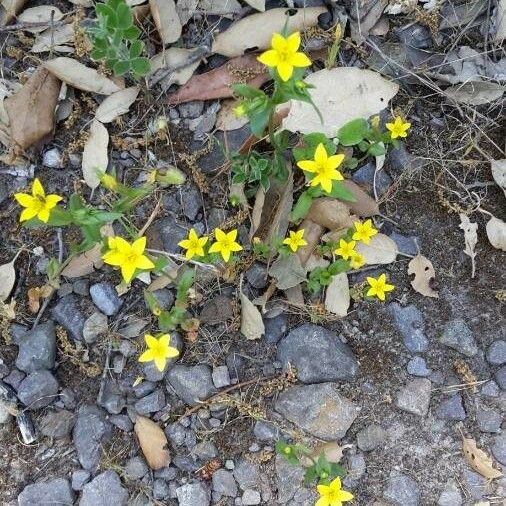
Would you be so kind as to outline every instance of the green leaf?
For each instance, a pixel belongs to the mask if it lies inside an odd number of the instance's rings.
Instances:
[[[177,283],[177,290],[176,297],[177,301],[187,301],[188,297],[188,292],[194,283],[195,275],[195,270],[185,270],[179,279]]]
[[[351,158],[346,158],[343,163],[343,167],[349,169],[355,169],[358,165],[358,159],[354,157],[349,157]]]
[[[355,145],[359,143],[363,140],[367,133],[369,129],[368,124],[366,120],[362,118],[358,118],[347,123],[342,127],[338,131],[337,135],[341,144],[345,146],[351,146]]]
[[[310,208],[313,201],[313,196],[306,189],[299,197],[296,204],[292,210],[290,217],[291,221],[297,222],[305,217],[308,213]]]
[[[341,465],[337,463],[331,463],[330,466],[330,474],[332,478],[345,476],[347,473],[346,469]]]
[[[74,192],[69,199],[69,210],[74,213],[75,212],[82,209],[85,209],[85,206],[83,200],[81,196],[75,193]]]
[[[90,55],[92,59],[96,61],[104,59],[106,57],[107,51],[104,49],[99,49],[97,48],[93,50],[92,51]]]
[[[117,76],[120,76],[125,74],[129,71],[131,66],[131,62],[127,60],[120,60],[115,63],[113,67],[114,74]]]
[[[331,196],[338,199],[353,202],[357,201],[352,192],[347,189],[341,181],[334,181],[333,184],[332,191],[328,194]]]
[[[160,305],[158,301],[154,295],[150,292],[146,290],[144,290],[144,295],[145,301],[149,308],[152,313],[155,314],[160,310]]]
[[[143,76],[149,73],[151,69],[151,65],[149,59],[145,57],[138,57],[131,60],[130,62],[132,70],[135,74],[139,76]]]
[[[385,154],[386,150],[385,146],[381,143],[376,143],[370,145],[367,151],[368,155],[375,156],[380,156]]]
[[[319,473],[317,472],[316,465],[311,465],[313,466],[308,467],[305,472],[304,479],[305,484],[308,485],[310,484],[319,477]]]
[[[151,272],[156,273],[156,274],[161,273],[163,274],[163,270],[169,265],[169,259],[164,256],[158,256],[150,259],[153,261],[155,267],[153,268]]]
[[[123,37],[128,40],[131,41],[138,39],[141,33],[140,29],[135,26],[130,26],[130,27],[124,30],[123,31]]]
[[[253,134],[257,137],[262,137],[269,120],[271,109],[268,103],[265,103],[262,107],[258,107],[249,113],[250,124],[250,128]]]
[[[265,93],[263,91],[245,84],[233,84],[232,87],[233,91],[238,95],[245,98],[252,99],[260,97],[265,97]]]
[[[133,23],[133,16],[130,7],[126,3],[122,3],[118,5],[116,10],[117,22],[117,28],[124,30],[129,28]]]
[[[107,20],[107,26],[116,26],[117,22],[116,14],[113,8],[106,4],[102,3],[96,3],[95,10],[96,14],[101,16]]]
[[[129,49],[130,58],[135,58],[140,56],[143,50],[144,46],[143,42],[139,40],[136,40],[131,43],[131,45]]]
[[[73,223],[73,219],[71,213],[59,207],[56,207],[51,210],[49,218],[47,225],[52,226],[65,226]]]
[[[303,140],[305,147],[298,147],[293,149],[293,153],[294,157],[297,162],[301,160],[310,160],[314,159],[314,155],[317,147],[320,143],[323,143],[326,150],[329,155],[335,154],[336,150],[335,144],[322,133],[313,133],[304,135]]]

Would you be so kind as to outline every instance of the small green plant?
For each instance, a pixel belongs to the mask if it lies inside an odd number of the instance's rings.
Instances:
[[[141,32],[134,24],[134,18],[131,8],[122,0],[108,0],[104,3],[97,3],[95,7],[97,22],[89,31],[92,37],[94,47],[90,57],[97,61],[103,61],[108,69],[112,70],[115,75],[120,76],[131,72],[136,79],[149,73],[151,66],[148,58],[141,56],[144,49],[144,44],[139,38]]]
[[[238,153],[234,153],[231,158],[232,182],[235,184],[244,184],[246,187],[245,195],[249,198],[255,195],[260,185],[266,193],[269,190],[270,184],[269,176],[273,173],[272,161],[268,158],[262,157],[257,151],[253,151],[247,155],[242,155]]]

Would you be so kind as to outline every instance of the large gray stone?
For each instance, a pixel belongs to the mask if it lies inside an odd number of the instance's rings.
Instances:
[[[241,458],[236,461],[233,473],[235,479],[239,485],[242,490],[259,487],[260,479],[260,470],[259,465],[244,458]]]
[[[54,376],[48,371],[44,370],[40,370],[31,373],[21,382],[18,388],[17,393],[19,399],[29,410],[35,410],[47,406],[53,402],[58,391],[58,383]]]
[[[56,348],[55,331],[53,321],[48,321],[27,332],[21,336],[18,342],[19,351],[16,361],[16,367],[21,370],[28,373],[43,369],[49,370],[54,368],[55,364]]]
[[[285,367],[291,364],[296,368],[298,379],[307,384],[338,381],[339,380],[352,380],[358,370],[358,363],[351,349],[339,339],[337,334],[322,327],[312,324],[305,324],[293,330],[279,342],[277,355],[278,359]]]
[[[223,496],[232,497],[236,497],[238,493],[238,488],[233,476],[232,472],[226,470],[222,468],[213,473],[212,478],[212,490],[217,493]]]
[[[128,501],[128,492],[122,485],[119,476],[115,471],[107,470],[97,476],[90,482],[84,486],[79,506],[126,506]]]
[[[455,319],[448,322],[445,326],[442,334],[439,340],[443,344],[461,353],[466,356],[471,357],[475,355],[478,351],[476,341],[472,332],[464,321],[460,319]]]
[[[492,343],[489,347],[487,351],[486,356],[488,362],[493,365],[502,365],[506,363],[506,341],[502,340],[499,340]]]
[[[207,486],[201,482],[198,483],[186,484],[176,489],[176,493],[179,504],[179,506],[210,506],[211,494]]]
[[[90,295],[95,305],[107,316],[111,316],[117,313],[124,302],[119,297],[117,292],[113,285],[101,282],[103,283],[96,283],[90,287]]]
[[[412,353],[423,352],[427,350],[429,345],[427,337],[425,335],[425,323],[422,313],[413,305],[406,306],[404,307],[394,301],[388,306],[394,318],[396,324],[402,336],[405,347]]]
[[[213,383],[211,370],[209,366],[203,364],[194,366],[188,366],[177,364],[170,369],[166,377],[169,384],[175,391],[178,396],[188,404],[193,406],[213,395],[218,392]]]
[[[386,488],[383,494],[384,498],[392,502],[396,506],[418,506],[420,503],[420,493],[418,484],[412,477],[402,474],[394,474],[389,477]]]
[[[335,384],[329,383],[291,387],[280,394],[274,408],[287,419],[312,435],[327,440],[331,440],[343,438],[357,416],[358,412],[357,406],[339,393]]]
[[[83,330],[85,318],[77,304],[77,300],[73,294],[71,294],[61,298],[52,310],[52,314],[55,320],[66,329],[74,340],[82,340],[83,336]]]
[[[425,378],[416,378],[403,387],[398,394],[396,401],[396,406],[400,409],[419,416],[426,416],[429,407],[431,391],[431,381]]]
[[[504,431],[503,433],[495,437],[491,450],[493,455],[502,465],[506,466],[506,434]]]
[[[466,417],[466,413],[463,404],[462,396],[460,394],[456,394],[442,401],[436,411],[436,415],[440,418],[445,420],[456,421],[463,421]]]
[[[55,411],[48,411],[44,413],[38,422],[39,429],[43,435],[53,438],[63,438],[68,436],[71,432],[75,422],[75,415],[73,412],[62,409]]]
[[[67,479],[58,478],[49,481],[27,485],[18,496],[18,506],[72,506],[74,502],[74,493]]]

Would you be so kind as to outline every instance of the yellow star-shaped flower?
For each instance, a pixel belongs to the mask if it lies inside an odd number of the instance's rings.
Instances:
[[[226,233],[217,227],[214,231],[216,242],[212,244],[209,250],[210,253],[220,253],[224,261],[228,262],[230,258],[232,252],[237,252],[243,250],[242,246],[236,242],[237,234],[238,233],[236,229]]]
[[[26,221],[36,217],[42,222],[47,223],[49,219],[51,211],[62,199],[62,197],[55,194],[51,194],[46,196],[45,191],[39,179],[35,178],[32,185],[32,193],[31,195],[24,193],[15,193],[14,198],[21,206],[25,208],[22,212],[19,219],[20,222]]]
[[[350,264],[351,268],[355,269],[359,269],[361,267],[365,264],[365,258],[360,254],[355,251],[354,250],[350,258]]]
[[[107,189],[114,191],[117,189],[119,184],[115,177],[109,174],[103,174],[100,179],[101,184]]]
[[[336,478],[328,485],[318,485],[317,489],[321,497],[317,501],[314,506],[342,506],[342,503],[353,500],[354,496],[350,492],[346,491],[341,488],[342,487],[340,478]]]
[[[283,244],[287,245],[293,252],[297,251],[299,247],[307,245],[307,241],[303,239],[304,229],[295,232],[293,231],[289,231],[289,237],[283,240]]]
[[[285,38],[281,34],[275,33],[272,35],[271,44],[272,49],[266,51],[258,57],[258,61],[269,67],[276,67],[279,77],[284,81],[288,81],[292,76],[294,67],[307,67],[311,65],[311,60],[302,52],[298,52],[301,42],[300,32],[296,32]]]
[[[146,334],[144,337],[148,348],[138,359],[139,362],[145,362],[154,361],[155,365],[160,372],[164,371],[166,364],[168,358],[174,358],[179,356],[179,351],[174,347],[170,347],[170,335],[166,334],[161,335],[158,339],[152,335]]]
[[[352,239],[356,241],[361,241],[365,243],[365,244],[369,244],[371,237],[377,234],[378,230],[373,227],[371,218],[362,223],[360,222],[354,222],[355,231],[352,236]]]
[[[205,254],[203,247],[208,241],[208,237],[199,237],[196,232],[194,228],[191,228],[189,232],[188,238],[179,242],[178,245],[182,248],[187,250],[185,255],[188,260],[196,256],[204,256]]]
[[[386,276],[383,272],[377,279],[371,277],[367,277],[367,282],[369,283],[370,287],[366,294],[368,296],[375,296],[382,301],[386,300],[385,299],[385,293],[394,290],[395,286],[387,283],[386,280]]]
[[[335,249],[335,254],[341,256],[344,260],[348,260],[351,257],[356,253],[354,249],[356,244],[356,242],[355,241],[351,241],[347,242],[346,240],[342,239],[341,239],[339,243],[339,248]]]
[[[138,239],[131,244],[121,237],[117,236],[108,238],[108,243],[109,249],[102,257],[105,263],[113,266],[117,266],[121,268],[122,277],[126,283],[130,283],[135,273],[136,269],[145,270],[153,269],[155,265],[144,253],[146,245],[146,237],[142,237]]]
[[[341,154],[329,156],[323,143],[320,143],[315,150],[314,160],[302,160],[297,163],[298,167],[305,171],[315,175],[309,184],[312,186],[320,185],[325,192],[330,193],[332,190],[332,180],[340,181],[344,179],[343,175],[337,169],[344,159],[345,155]]]
[[[386,123],[386,127],[391,133],[391,138],[394,139],[399,138],[403,138],[407,137],[408,131],[412,124],[404,121],[400,116],[397,116],[393,123]]]
[[[246,115],[247,114],[247,110],[245,104],[241,103],[240,104],[232,108],[234,114],[236,118],[240,118]]]

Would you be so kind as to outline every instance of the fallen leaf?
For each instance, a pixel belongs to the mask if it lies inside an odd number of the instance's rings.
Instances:
[[[72,24],[65,24],[63,25],[47,29],[41,33],[38,34],[30,51],[33,53],[47,52],[51,51],[62,52],[73,52],[73,48],[63,45],[74,41],[74,29]]]
[[[445,96],[460,103],[476,106],[486,104],[492,102],[501,98],[506,88],[499,84],[488,81],[468,81],[468,82],[447,88],[442,92]]]
[[[253,340],[260,339],[265,332],[265,328],[261,314],[255,305],[243,294],[241,289],[240,293],[241,309],[241,323],[240,332],[249,340]]]
[[[151,469],[156,470],[160,469],[169,465],[171,460],[169,450],[167,449],[168,443],[167,438],[163,430],[153,421],[148,418],[141,416],[137,416],[134,429],[139,441],[140,446],[148,464]]]
[[[57,7],[49,5],[42,5],[26,9],[22,13],[17,16],[17,23],[46,23],[60,21],[63,17],[63,13]],[[38,33],[43,31],[48,27],[42,26],[44,27],[27,27],[23,29],[32,33]]]
[[[4,26],[10,22],[22,8],[26,2],[26,0],[0,0],[0,26]]]
[[[350,215],[350,211],[349,206],[334,198],[323,197],[314,200],[311,205],[307,218],[320,225],[328,229],[333,230],[340,229],[353,226],[353,222]]]
[[[240,82],[244,82],[244,72],[247,71],[251,77],[244,83],[258,88],[269,79],[269,75],[265,67],[257,60],[255,55],[245,55],[247,56],[232,59],[222,66],[205,73],[193,76],[190,80],[175,93],[168,98],[168,102],[173,105],[195,100],[208,100],[220,98],[225,98],[233,96],[232,85]]]
[[[491,160],[491,167],[492,175],[495,181],[503,190],[506,197],[506,159],[499,160]]]
[[[0,266],[0,302],[4,302],[8,297],[14,286],[16,278],[16,274],[14,266],[16,260],[19,254],[18,252],[13,259],[9,262]]]
[[[259,11],[264,12],[265,10],[265,0],[245,0],[245,2],[255,9]]]
[[[494,41],[498,42],[502,42],[506,37],[506,0],[499,0],[497,6],[496,19],[496,23],[497,29],[494,37]]]
[[[197,11],[202,14],[209,15],[216,15],[231,18],[241,11],[241,6],[237,0],[179,0],[177,3],[177,11],[182,24],[185,25],[194,16]]]
[[[16,81],[10,81],[6,79],[0,79],[0,122],[6,127],[8,127],[10,123],[9,117],[5,107],[4,101],[8,97],[19,91],[22,87],[22,85]]]
[[[484,477],[490,480],[501,477],[503,476],[502,472],[494,468],[492,459],[482,450],[478,448],[474,439],[463,437],[463,448],[465,459],[472,468]]]
[[[465,248],[464,253],[470,257],[472,265],[471,278],[474,278],[475,274],[476,267],[475,260],[476,255],[475,248],[477,244],[478,239],[477,234],[478,224],[471,222],[468,216],[462,213],[458,213],[461,220],[459,227],[464,232]]]
[[[29,147],[39,143],[50,135],[53,131],[55,110],[60,90],[61,82],[44,68],[39,67],[17,93],[5,99],[4,103],[10,122],[10,136],[15,145],[24,151]]]
[[[33,287],[27,290],[28,304],[29,310],[34,314],[38,313],[40,306],[40,300],[43,296],[43,291],[41,287]]]
[[[83,253],[72,258],[65,268],[61,272],[62,276],[69,278],[76,278],[91,274],[97,269],[99,269],[103,264],[101,251],[102,245],[101,243],[97,243],[93,248]]]
[[[302,307],[304,306],[304,298],[302,290],[302,285],[300,284],[293,287],[284,290],[284,292],[288,302],[292,305]]]
[[[430,281],[435,278],[435,271],[431,261],[421,254],[417,254],[408,264],[408,275],[414,274],[415,278],[411,281],[411,285],[416,292],[428,297],[438,298],[439,296],[437,292],[431,288]]]
[[[135,101],[140,90],[140,86],[133,86],[116,92],[104,99],[95,112],[95,118],[102,123],[109,123],[119,116],[126,113]]]
[[[166,90],[173,84],[183,85],[190,79],[200,63],[202,58],[198,58],[193,62],[192,55],[199,49],[189,49],[172,47],[156,55],[151,58],[151,71],[149,75],[150,80],[156,77],[158,72],[164,69],[173,69],[165,77],[158,81],[163,89]]]
[[[83,176],[86,183],[91,189],[97,188],[100,183],[100,173],[105,173],[108,163],[108,149],[109,135],[107,130],[101,122],[94,120],[90,127],[90,134],[84,146],[82,158],[82,166]]]
[[[275,8],[268,11],[247,16],[234,23],[226,30],[215,37],[212,47],[212,52],[231,57],[239,56],[249,49],[263,50],[270,47],[273,32],[281,33],[287,24],[288,33],[305,30],[317,24],[319,15],[327,10],[317,6],[303,9],[291,9]]]
[[[308,467],[314,464],[315,459],[316,461],[323,453],[328,463],[338,463],[342,460],[343,454],[343,448],[335,441],[330,441],[316,446],[313,450],[310,455],[313,460],[306,457],[302,457],[301,463],[304,467]]]
[[[182,31],[182,25],[177,12],[174,0],[149,0],[149,5],[154,22],[164,46],[165,45],[175,42],[180,38]]]
[[[345,317],[347,315],[350,304],[350,292],[348,278],[346,273],[339,273],[333,277],[331,282],[328,286],[326,290],[325,302],[324,302],[326,310],[341,317]]]
[[[217,130],[226,131],[232,131],[241,128],[248,123],[249,120],[246,114],[245,116],[237,117],[233,110],[237,105],[238,107],[239,102],[233,99],[225,100],[221,103],[221,108],[217,115],[216,128]]]
[[[306,280],[306,272],[298,255],[289,255],[287,256],[279,256],[272,264],[269,269],[269,275],[276,279],[276,286],[280,289],[285,290],[296,286]]]
[[[103,75],[98,73],[96,70],[86,66],[74,59],[67,57],[58,57],[43,63],[44,67],[61,80],[74,87],[81,90],[92,92],[103,95],[109,95],[122,89],[116,83]]]
[[[354,7],[350,11],[350,20],[351,36],[354,42],[361,44],[368,36],[372,28],[376,25],[389,1],[387,0],[382,0],[365,1],[357,2]]]
[[[383,78],[379,73],[354,67],[341,67],[328,70],[324,69],[309,75],[305,80],[309,84],[314,87],[311,91],[311,97],[323,118],[323,124],[311,104],[299,101],[291,101],[290,111],[282,123],[283,129],[304,134],[315,132],[322,132],[331,138],[335,137],[338,130],[347,122],[357,118],[367,118],[380,112],[387,107],[390,100],[397,92],[400,86]]]
[[[355,247],[355,250],[364,257],[366,265],[387,264],[394,262],[397,256],[397,247],[395,242],[389,237],[381,233],[378,233],[370,239],[369,245],[362,242],[358,242]]]
[[[488,222],[486,226],[486,230],[487,236],[491,244],[495,248],[506,252],[506,223],[503,221],[493,216]]]
[[[324,231],[323,227],[320,225],[307,218],[299,225],[299,230],[304,228],[304,238],[308,245],[299,248],[296,253],[300,260],[301,265],[305,266],[308,261],[311,257],[317,246],[319,244]]]

